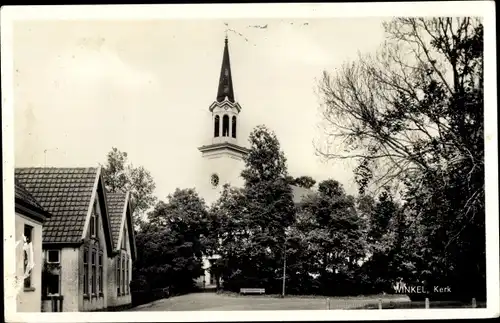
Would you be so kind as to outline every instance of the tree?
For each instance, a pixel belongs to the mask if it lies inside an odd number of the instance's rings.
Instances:
[[[239,188],[235,188],[225,184],[218,200],[213,203],[209,212],[211,221],[209,225],[208,254],[218,254],[220,257],[212,267],[212,274],[223,279],[225,289],[237,291],[241,287],[240,282],[244,280],[246,275],[245,266],[248,262],[248,256],[251,251],[249,237],[248,204],[243,189]],[[219,283],[218,278],[215,282]]]
[[[331,152],[329,140],[323,147],[317,147],[318,152],[326,158],[353,158],[359,161],[358,172],[374,177],[374,181],[381,187],[395,179],[404,180],[409,175],[440,169],[463,162],[480,168],[483,163],[483,125],[482,26],[479,21],[468,18],[454,20],[450,18],[423,19],[403,18],[384,24],[389,39],[375,56],[361,56],[357,62],[346,64],[334,78],[325,71],[319,87],[323,102],[322,109],[326,130],[330,130],[328,138],[336,141],[343,152]],[[374,173],[376,163],[381,172]]]
[[[308,176],[301,176],[294,179],[294,185],[300,186],[301,187],[310,189],[311,188],[316,184],[316,182],[312,177]]]
[[[168,287],[177,292],[184,292],[191,291],[194,285],[194,280],[203,274],[202,263],[202,257],[205,251],[204,239],[208,234],[207,230],[208,216],[204,202],[193,189],[177,189],[173,194],[169,195],[167,202],[160,201],[148,215],[149,221],[142,225],[142,230],[137,234],[136,241],[138,252],[138,258],[135,264],[138,275],[145,276],[150,286]]]
[[[399,205],[394,200],[389,191],[382,191],[377,200],[372,202],[371,209],[366,208],[368,212],[367,241],[367,245],[370,257],[363,265],[363,270],[369,280],[371,291],[376,293],[393,291],[393,285],[405,276],[401,263],[410,259],[402,247],[404,237],[406,233],[406,228],[402,211]],[[365,207],[367,207],[370,199],[365,197]]]
[[[349,293],[353,291],[355,273],[359,269],[358,261],[364,258],[365,254],[364,240],[362,232],[363,226],[363,220],[357,213],[355,207],[355,200],[352,196],[346,195],[342,185],[334,180],[326,180],[319,183],[318,193],[305,198],[301,209],[304,213],[300,227],[305,230],[303,235],[314,252],[312,258],[316,268],[313,272],[319,273],[323,293],[331,293],[332,289],[339,293]]]
[[[128,154],[113,147],[111,151],[107,155],[107,162],[103,169],[103,175],[106,188],[110,192],[115,192],[120,191],[124,192],[129,191],[131,195],[131,205],[135,223],[139,223],[140,217],[146,211],[154,205],[157,199],[153,194],[156,187],[154,180],[149,171],[142,166],[135,167],[128,162]]]
[[[249,136],[249,141],[251,145],[250,151],[245,160],[245,167],[241,175],[245,181],[245,194],[250,204],[249,208],[254,223],[263,229],[274,230],[278,237],[284,238],[284,230],[292,223],[295,211],[293,200],[292,191],[286,180],[287,174],[286,159],[283,152],[281,151],[279,142],[275,134],[264,126],[261,125],[256,127]]]
[[[395,218],[397,210],[397,206],[394,202],[389,192],[383,191],[379,196],[377,202],[374,207],[373,211],[370,217],[370,225],[368,235],[371,242],[379,242],[382,236],[388,232],[389,228],[390,221]]]
[[[222,256],[220,263],[223,268],[224,288],[231,289],[236,289],[249,284],[257,287],[261,286],[272,292],[280,291],[284,250],[286,239],[285,230],[293,223],[295,212],[291,187],[287,178],[286,158],[280,148],[279,142],[275,134],[264,126],[257,126],[250,135],[249,140],[251,145],[249,153],[245,159],[245,167],[241,175],[246,182],[242,190],[225,187],[220,199],[215,204],[213,210],[221,223],[221,241],[220,252]]]
[[[322,109],[328,139],[323,147],[316,147],[325,158],[354,159],[358,162],[355,174],[362,193],[368,188],[382,188],[389,185],[399,189],[404,200],[404,209],[408,216],[414,241],[419,243],[419,257],[408,260],[413,267],[417,266],[415,279],[422,281],[433,279],[454,285],[456,290],[464,290],[463,277],[468,277],[472,294],[480,298],[485,295],[484,167],[483,120],[483,28],[481,19],[465,18],[399,18],[384,24],[388,38],[376,56],[362,56],[355,62],[347,64],[333,77],[325,71],[319,87],[323,102]],[[341,151],[330,151],[333,142]]]

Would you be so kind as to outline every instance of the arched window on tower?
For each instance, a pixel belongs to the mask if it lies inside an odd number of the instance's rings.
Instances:
[[[224,115],[223,117],[222,134],[223,137],[228,137],[229,135],[229,117],[228,115]]]
[[[232,137],[235,138],[236,138],[236,122],[237,124],[236,116],[233,116],[232,119]]]
[[[219,137],[220,122],[220,118],[217,114],[215,117],[214,124],[214,137]]]

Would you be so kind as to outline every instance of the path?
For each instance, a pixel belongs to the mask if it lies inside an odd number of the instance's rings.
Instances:
[[[247,310],[323,310],[327,309],[327,302],[326,298],[310,298],[288,297],[284,299],[264,296],[237,296],[212,293],[195,293],[159,300],[130,309],[130,311],[191,311],[204,310],[208,311]],[[330,299],[330,309],[346,309],[355,308],[370,303],[376,303],[378,298],[374,297],[336,297]],[[394,302],[405,302],[409,301],[407,297],[403,296],[399,298],[390,297],[390,300]]]

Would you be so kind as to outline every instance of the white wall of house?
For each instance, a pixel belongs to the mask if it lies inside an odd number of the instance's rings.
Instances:
[[[79,290],[78,286],[79,280],[79,257],[80,253],[78,248],[63,248],[61,251],[61,295],[64,296],[63,305],[63,312],[78,311],[79,309]]]
[[[54,247],[44,247],[45,258],[44,261],[47,261],[48,256],[47,255],[48,252],[57,251],[59,252],[59,268],[54,271],[59,273],[59,294],[49,294],[49,296],[56,295],[63,296],[62,305],[62,311],[67,312],[78,311],[81,307],[79,296],[79,291],[78,287],[79,281],[79,254],[80,256],[79,248],[75,247],[58,248]],[[43,300],[43,312],[52,312],[52,300]]]
[[[125,244],[125,249],[119,251],[123,255],[127,255],[126,259],[128,259],[128,276],[125,282],[125,289],[120,288],[120,294],[118,294],[118,284],[117,280],[118,276],[117,271],[117,266],[119,266],[120,259],[119,255],[114,256],[113,259],[110,259],[108,271],[108,296],[108,306],[112,307],[115,306],[119,306],[129,304],[132,302],[130,290],[130,284],[132,273],[132,260],[130,242],[129,237],[124,240]],[[127,228],[127,235],[130,234],[130,229],[125,221],[125,225]],[[122,229],[122,236],[124,233]]]
[[[92,238],[90,227],[87,231],[87,237],[84,241],[83,245],[76,247],[67,247],[60,249],[60,294],[63,298],[62,312],[89,311],[107,308],[107,287],[108,283],[107,278],[108,262],[109,262],[105,239],[105,234],[99,207],[98,201],[96,200],[97,205],[96,209],[98,218],[96,235]],[[96,288],[94,293],[92,289],[92,250],[95,250],[95,258]],[[97,277],[99,274],[99,261],[100,257],[102,261],[102,290],[99,289],[99,283]],[[50,299],[44,302],[44,311],[50,312],[52,310]],[[84,270],[86,271],[88,288],[85,290]],[[87,265],[84,267],[84,258],[85,250],[87,257]],[[47,247],[46,251],[57,249]]]
[[[80,307],[80,311],[92,311],[106,308],[108,305],[108,292],[107,288],[108,284],[108,268],[110,259],[107,251],[104,228],[98,199],[97,195],[95,200],[98,219],[98,229],[97,240],[93,240],[90,236],[90,227],[87,231],[88,236],[83,246],[80,248],[79,259],[80,268],[79,273],[79,301],[82,306]],[[88,281],[88,294],[84,296],[84,248],[88,247],[89,252],[93,248],[95,248],[102,251],[103,268],[102,287],[102,291],[99,291],[98,283],[96,281],[96,293],[92,293],[91,279],[92,265],[91,266],[92,258],[90,252],[87,259],[90,269],[87,269]],[[99,253],[96,254],[96,273],[100,272],[99,271],[98,261],[99,257]]]
[[[19,281],[19,289],[17,295],[17,312],[41,312],[41,291],[42,261],[42,224],[27,217],[20,213],[16,212],[15,225],[16,229],[15,234],[16,241],[20,241],[16,248],[16,276]],[[30,288],[25,288],[22,279],[24,272],[24,265],[23,238],[25,225],[32,227],[32,233],[33,257],[34,266],[31,271],[30,278]]]

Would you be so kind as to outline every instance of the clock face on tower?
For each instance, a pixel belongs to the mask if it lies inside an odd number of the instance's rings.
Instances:
[[[211,175],[210,181],[212,185],[214,188],[218,186],[219,182],[219,176],[215,173]]]

